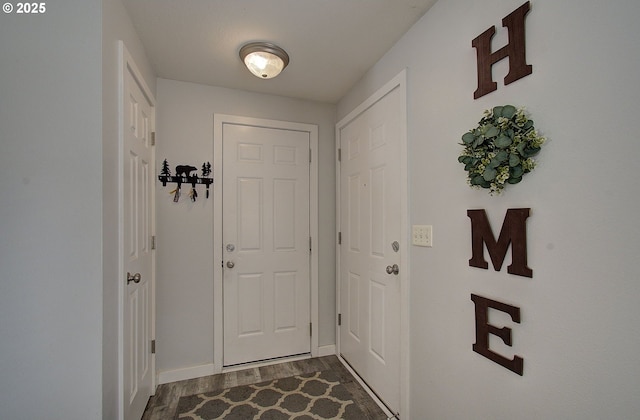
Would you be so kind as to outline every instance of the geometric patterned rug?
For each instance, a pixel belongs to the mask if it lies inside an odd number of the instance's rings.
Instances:
[[[339,381],[338,377],[331,371],[321,371],[256,384],[246,385],[196,395],[180,397],[175,419],[211,420],[215,419],[238,420],[282,420],[297,419],[301,420],[322,419],[335,419],[358,420],[366,417],[353,400],[349,392]]]

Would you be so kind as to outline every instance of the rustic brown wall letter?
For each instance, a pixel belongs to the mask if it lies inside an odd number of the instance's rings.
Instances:
[[[476,341],[472,347],[474,352],[480,354],[489,359],[522,376],[523,374],[523,359],[515,354],[513,359],[509,359],[492,351],[489,347],[489,334],[493,334],[499,337],[508,346],[512,346],[511,329],[506,327],[499,328],[488,323],[488,309],[492,308],[509,314],[514,322],[520,323],[520,309],[516,307],[472,294],[471,299],[475,305],[475,315]]]
[[[493,266],[496,271],[500,271],[510,243],[512,248],[512,264],[508,266],[507,273],[528,277],[532,277],[533,271],[527,265],[526,221],[530,213],[529,207],[520,209],[508,209],[497,242],[494,236],[488,219],[484,209],[474,210],[467,210],[467,215],[471,219],[472,241],[472,257],[469,261],[469,266],[488,269],[488,264],[484,257],[484,249],[483,244],[485,244],[490,255]]]
[[[532,66],[526,63],[525,40],[525,18],[530,9],[530,5],[528,1],[502,20],[502,26],[508,28],[509,41],[507,45],[492,53],[491,48],[491,41],[495,33],[495,26],[492,26],[472,41],[472,46],[476,48],[477,60],[477,70],[478,86],[474,94],[475,100],[497,89],[497,84],[493,81],[491,68],[493,64],[509,56],[509,72],[504,79],[504,84],[507,85],[532,73]]]

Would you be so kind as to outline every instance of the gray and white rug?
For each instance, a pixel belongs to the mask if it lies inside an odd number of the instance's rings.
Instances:
[[[176,419],[211,420],[216,419],[239,420],[290,420],[332,419],[359,420],[365,418],[363,412],[353,400],[351,395],[333,371],[322,371],[269,381],[257,384],[247,385],[179,398]]]

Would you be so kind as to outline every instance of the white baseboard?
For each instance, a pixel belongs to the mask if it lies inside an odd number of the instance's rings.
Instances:
[[[318,349],[318,357],[320,357],[332,355],[336,355],[336,346],[334,345],[325,345],[323,346],[319,346]]]
[[[158,375],[158,384],[163,384],[206,376],[212,375],[215,373],[213,363],[179,369],[161,372]]]

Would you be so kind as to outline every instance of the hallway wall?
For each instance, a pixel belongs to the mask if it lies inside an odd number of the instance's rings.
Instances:
[[[213,114],[218,113],[314,124],[319,127],[319,310],[319,346],[335,344],[335,247],[335,184],[334,143],[335,105],[333,105],[162,79],[158,79],[157,147],[156,154],[158,171],[165,157],[173,170],[177,164],[190,164],[199,168],[205,160],[213,163]],[[172,196],[167,193],[174,188],[157,183],[157,368],[159,374],[197,366],[211,367],[213,362],[213,202],[200,194],[196,202],[192,203],[184,192],[180,203],[173,203]],[[214,180],[213,188],[220,188],[219,180]]]
[[[434,248],[411,247],[411,369],[410,418],[454,419],[636,419],[640,410],[640,367],[637,352],[640,347],[640,284],[637,273],[640,232],[637,210],[640,203],[638,113],[640,106],[640,31],[636,22],[640,16],[640,3],[633,0],[617,0],[605,3],[595,0],[533,0],[526,21],[527,59],[534,73],[505,87],[502,81],[509,69],[506,61],[493,65],[493,77],[499,89],[475,101],[477,55],[470,41],[495,24],[494,51],[507,43],[506,31],[500,20],[521,5],[524,0],[449,0],[438,2],[338,104],[338,120],[402,69],[407,67],[411,224],[433,224]],[[468,187],[462,165],[457,162],[462,134],[475,126],[487,108],[508,103],[527,107],[540,132],[550,139],[539,154],[539,166],[519,184],[497,197]],[[507,274],[508,256],[500,272],[469,267],[471,232],[467,209],[486,209],[496,236],[508,208],[530,207],[533,211],[527,223],[529,265],[533,270],[533,279]],[[469,296],[473,293],[521,308],[522,323],[513,323],[506,314],[491,310],[490,322],[513,329],[513,348],[492,336],[490,347],[509,358],[516,354],[524,358],[524,376],[519,376],[472,351],[475,340],[474,305]]]
[[[63,418],[68,419],[101,419],[102,339],[102,207],[101,1],[83,1],[60,0],[47,3],[48,9],[44,14],[31,16],[0,13],[0,347],[0,417],[7,419]]]

